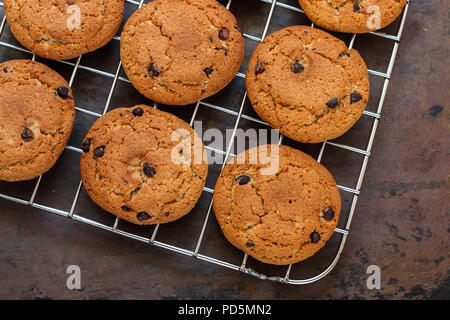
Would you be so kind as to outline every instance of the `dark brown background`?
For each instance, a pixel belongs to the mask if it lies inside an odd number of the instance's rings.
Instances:
[[[153,247],[66,219],[0,199],[0,299],[182,299],[299,299],[314,298],[351,299],[355,298],[388,299],[450,298],[449,285],[449,202],[448,175],[449,83],[448,52],[449,39],[448,20],[449,2],[442,0],[412,1],[371,157],[345,250],[336,268],[326,278],[308,286],[290,286],[258,280],[243,274]],[[66,267],[72,264],[80,265],[82,272],[82,291],[66,290]],[[372,264],[380,265],[382,272],[382,290],[368,290],[366,286],[366,267]],[[110,83],[98,83],[99,88],[88,88],[77,101],[78,106],[84,96],[95,101],[98,91],[109,90]],[[108,47],[101,51],[105,56],[86,55],[85,64],[111,59],[116,48]],[[2,47],[0,51],[1,60],[23,57]],[[6,27],[1,41],[14,42]],[[365,55],[378,56],[377,46],[373,45],[373,51]],[[118,106],[130,91],[126,91],[125,97],[112,101]],[[9,185],[2,184],[0,191],[5,192]],[[79,72],[80,81],[89,76]],[[83,135],[74,132],[74,141]],[[73,200],[73,187],[67,197]],[[281,17],[274,16],[275,27]],[[61,165],[57,170],[70,170]],[[60,179],[60,187],[66,182]],[[251,22],[245,28],[252,28]]]

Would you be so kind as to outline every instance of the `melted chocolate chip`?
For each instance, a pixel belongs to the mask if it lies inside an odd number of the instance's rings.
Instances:
[[[315,231],[311,233],[310,236],[312,243],[317,243],[320,239],[320,234]]]
[[[147,175],[148,177],[152,177],[156,174],[156,170],[148,164],[146,163],[145,162],[143,170],[146,176]]]
[[[334,217],[334,212],[330,207],[327,211],[323,212],[323,216],[325,220],[331,221]]]
[[[298,62],[296,62],[293,66],[292,71],[297,74],[303,71],[304,69],[303,65]]]
[[[104,154],[105,146],[99,146],[101,147],[97,147],[94,151],[94,156],[97,157],[102,157]]]
[[[244,33],[242,28],[240,26],[236,25],[235,27],[242,35]]]
[[[137,214],[137,219],[140,221],[145,221],[150,219],[152,217],[146,212],[141,212]]]
[[[130,208],[126,206],[122,206],[121,209],[126,212],[129,212],[131,209]]]
[[[220,39],[225,41],[226,40],[228,39],[230,35],[229,31],[225,28],[223,28],[219,30],[218,35]]]
[[[331,99],[326,103],[329,108],[335,108],[338,104],[339,101],[338,98],[335,98]]]
[[[81,147],[84,153],[86,153],[90,151],[91,141],[91,139],[85,139],[87,140],[83,141]]]
[[[57,89],[57,95],[62,98],[64,99],[68,97],[69,93],[69,89],[67,87],[63,86],[62,86],[58,88]]]
[[[257,75],[263,73],[265,70],[265,66],[263,62],[262,61],[258,61],[256,64],[255,70],[255,74]]]
[[[144,113],[143,109],[141,108],[135,108],[132,112],[134,116],[136,116],[141,117]]]
[[[149,71],[150,75],[155,77],[159,75],[160,73],[160,71],[159,71],[154,63],[152,63],[148,68],[148,73]]]
[[[344,56],[346,56],[350,57],[350,54],[347,52],[343,52],[337,57],[340,58]]]
[[[214,71],[213,68],[208,68],[210,67],[206,68],[203,70],[208,77],[209,77],[212,72]]]
[[[359,7],[358,3],[355,3],[353,6],[353,10],[354,12],[358,12],[360,9],[360,5]]]
[[[4,73],[7,73],[9,71],[7,67],[4,67],[3,70]]]
[[[246,243],[247,248],[248,247],[255,247],[255,244],[249,241]]]
[[[170,212],[165,212],[164,214],[167,218],[170,214]]]
[[[362,98],[362,96],[358,93],[351,93],[350,98],[350,102],[353,103],[359,102]]]
[[[22,134],[21,135],[22,139],[26,141],[29,141],[33,139],[34,135],[32,131],[28,128],[25,128]]]
[[[238,177],[238,181],[239,185],[244,185],[248,183],[249,181],[250,183],[250,177],[246,176],[247,175],[243,175]]]

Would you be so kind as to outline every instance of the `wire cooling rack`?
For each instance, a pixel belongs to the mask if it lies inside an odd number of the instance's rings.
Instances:
[[[399,18],[382,32],[373,32],[363,35],[334,34],[346,42],[350,49],[360,42],[358,49],[368,65],[371,84],[371,98],[360,122],[341,138],[316,145],[301,145],[281,136],[278,142],[296,147],[312,155],[332,172],[336,178],[343,202],[341,217],[334,234],[325,247],[310,259],[296,264],[282,267],[266,265],[255,260],[231,246],[223,237],[212,215],[212,196],[214,183],[223,165],[210,166],[210,173],[202,196],[193,212],[178,221],[166,225],[146,227],[134,226],[103,211],[91,202],[83,189],[79,174],[78,164],[81,140],[94,121],[112,108],[127,105],[131,106],[134,101],[143,102],[176,114],[191,124],[198,119],[206,126],[232,130],[232,138],[225,144],[225,148],[216,148],[205,141],[208,154],[222,155],[224,161],[233,155],[234,139],[239,128],[269,128],[252,110],[246,95],[244,82],[246,64],[253,49],[267,34],[287,26],[297,24],[311,24],[299,7],[296,0],[265,0],[241,1],[223,0],[222,3],[236,15],[240,24],[244,21],[244,35],[246,42],[246,57],[243,65],[233,81],[222,93],[188,107],[166,107],[147,100],[135,92],[123,71],[118,51],[121,31],[106,47],[72,60],[55,62],[47,60],[41,60],[65,76],[74,91],[77,114],[77,120],[69,144],[55,167],[44,175],[31,181],[14,183],[0,182],[0,198],[16,203],[30,206],[47,212],[59,215],[155,246],[264,279],[290,284],[308,284],[323,278],[335,267],[345,246],[377,129],[409,6],[408,2]],[[11,34],[2,10],[3,17],[0,27],[0,59],[5,60],[16,58],[40,59],[19,44]],[[135,10],[147,1],[125,0],[125,19]],[[81,92],[86,99],[77,98],[77,92]],[[103,104],[98,95],[103,95]],[[124,92],[122,99],[119,92]]]

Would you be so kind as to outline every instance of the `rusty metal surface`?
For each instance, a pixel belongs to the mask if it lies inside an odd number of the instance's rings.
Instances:
[[[162,299],[185,298],[265,299],[346,298],[390,299],[449,298],[449,200],[448,177],[449,115],[448,21],[448,1],[412,1],[378,131],[349,237],[341,259],[330,275],[314,284],[300,287],[283,285],[255,279],[240,273],[156,248],[60,217],[0,199],[0,298],[63,299]],[[40,201],[51,204],[57,201],[67,206],[71,203],[78,178],[77,157],[65,153],[54,169],[43,178],[51,191],[39,195]],[[77,105],[91,106],[98,113],[103,106],[105,93],[112,84],[102,79],[92,78],[88,72],[79,72],[74,88]],[[192,213],[190,218],[167,227],[161,236],[175,244],[192,245],[196,241],[188,235],[199,228],[204,207]],[[101,65],[105,71],[113,73],[117,58],[117,47],[110,45],[82,58],[85,65]],[[383,69],[386,48],[383,43],[375,38],[368,43],[356,42],[355,47],[374,64],[368,68]],[[213,222],[206,252],[223,251],[227,258],[240,261],[241,256],[226,245]],[[342,180],[354,172],[353,160],[342,154],[336,153],[337,158],[326,163]],[[113,105],[128,105],[145,100],[124,84],[119,84],[112,101]],[[66,288],[66,267],[73,264],[79,265],[82,271],[82,291],[71,291]],[[373,263],[382,268],[382,289],[369,291],[366,286],[366,268]],[[94,119],[80,116],[71,139],[72,145],[77,145]],[[312,274],[334,255],[326,250],[304,265]],[[0,183],[0,189],[19,194],[29,194],[34,186],[33,182],[14,185]],[[31,56],[0,48],[0,60]],[[275,12],[272,30],[286,23],[283,11]],[[44,61],[65,76],[70,76],[71,68]],[[89,200],[82,193],[79,208],[91,211]],[[235,121],[225,117],[214,120],[208,119],[208,126]],[[259,22],[255,19],[244,21],[246,29],[251,31]],[[186,120],[192,112],[178,109],[175,113]],[[7,29],[0,40],[15,43]],[[249,3],[236,10],[239,19],[248,9]],[[317,148],[300,146],[313,155]],[[237,84],[228,89],[228,93],[240,90]],[[356,134],[367,124],[361,123],[356,129]],[[186,231],[176,238],[181,225]],[[60,180],[53,178],[62,174],[68,179]],[[355,134],[344,138],[352,142]],[[198,117],[208,116],[206,109]],[[210,185],[217,173],[213,170]],[[288,20],[292,24],[302,21]]]

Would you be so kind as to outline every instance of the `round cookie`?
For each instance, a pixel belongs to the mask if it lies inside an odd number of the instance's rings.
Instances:
[[[57,73],[43,64],[29,60],[12,60],[0,64],[0,180],[9,181],[18,181],[32,179],[46,172],[53,166],[64,149],[71,133],[75,117],[75,108],[71,89],[66,81]]]
[[[187,123],[173,115],[144,105],[140,105],[130,108],[118,108],[105,114],[94,123],[81,145],[84,152],[81,156],[80,169],[83,184],[92,200],[105,210],[123,219],[135,224],[146,225],[171,222],[184,216],[194,207],[202,192],[208,171],[205,149],[201,140]]]
[[[126,23],[121,36],[121,57],[124,69],[129,79],[137,90],[146,97],[159,103],[170,105],[185,105],[196,102],[212,95],[224,88],[233,78],[239,69],[244,57],[244,40],[233,14],[219,3],[213,0],[156,0],[145,5],[134,13]]]
[[[374,31],[383,28],[393,22],[400,14],[406,4],[407,0],[374,0],[362,1],[330,0],[326,1],[320,0],[298,0],[304,12],[313,23],[327,30],[348,33],[365,33]]]
[[[353,126],[363,113],[369,97],[369,81],[367,67],[358,52],[354,49],[348,50],[344,42],[321,30],[305,26],[292,26],[273,33],[263,40],[256,48],[249,61],[246,76],[246,85],[249,98],[255,110],[261,118],[274,128],[293,140],[305,143],[316,143],[336,138],[343,134]]]
[[[326,168],[304,153],[286,146],[264,145],[246,151],[240,154],[224,167],[215,187],[213,206],[217,220],[226,238],[235,246],[261,262],[279,265],[286,265],[306,259],[322,248],[333,233],[338,221],[341,206],[339,193],[335,181]],[[274,169],[265,172],[271,165]]]
[[[55,60],[75,58],[85,53],[93,51],[107,44],[117,32],[123,18],[124,0],[77,0],[65,1],[35,0],[5,0],[4,5],[6,18],[16,39],[26,48],[42,57]]]

